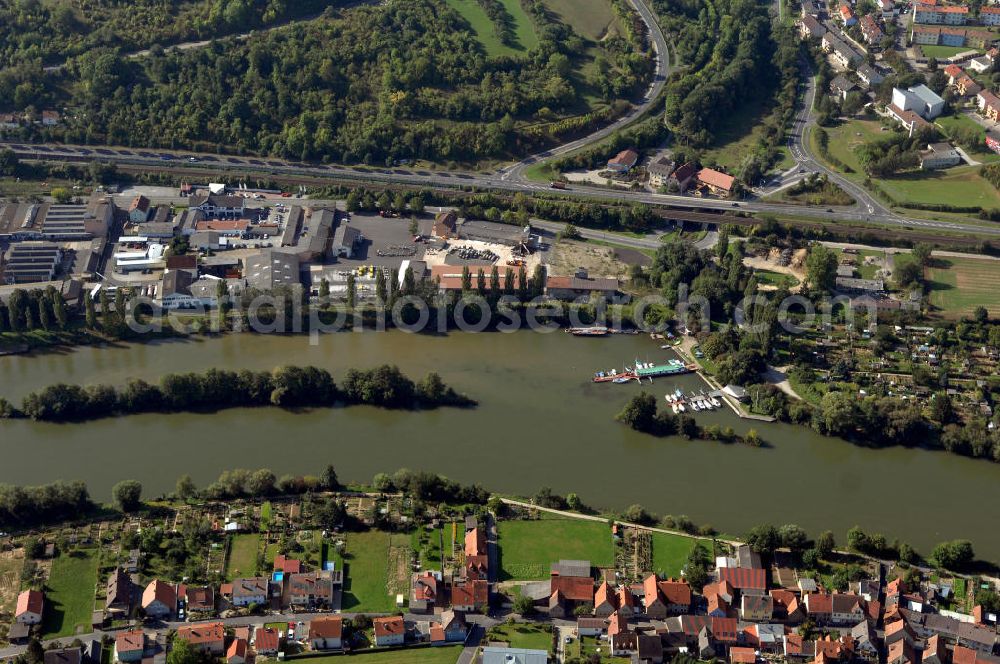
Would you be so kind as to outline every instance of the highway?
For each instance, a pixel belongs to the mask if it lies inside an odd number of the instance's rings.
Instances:
[[[555,192],[547,183],[530,180],[525,174],[527,168],[540,160],[558,156],[601,140],[650,111],[662,92],[669,70],[669,54],[666,40],[645,0],[631,0],[647,26],[650,42],[655,52],[656,72],[649,90],[631,111],[615,122],[584,137],[530,157],[494,172],[448,171],[403,167],[385,168],[304,163],[272,158],[236,156],[155,149],[0,142],[0,148],[10,148],[22,159],[81,162],[102,161],[133,167],[154,167],[159,170],[204,171],[204,181],[211,181],[217,172],[238,170],[242,173],[291,177],[303,177],[342,182],[356,181],[359,185],[388,184],[405,186],[552,194],[586,200],[613,200],[686,209],[775,214],[827,222],[848,221],[959,234],[981,238],[1000,238],[1000,226],[956,221],[939,221],[909,218],[896,214],[855,183],[828,168],[808,150],[808,132],[815,122],[811,111],[816,93],[814,81],[806,65],[807,92],[789,139],[789,149],[799,165],[779,177],[779,182],[761,191],[765,195],[794,183],[810,172],[823,172],[858,201],[853,207],[821,208],[759,200],[734,201],[626,190],[575,183]]]

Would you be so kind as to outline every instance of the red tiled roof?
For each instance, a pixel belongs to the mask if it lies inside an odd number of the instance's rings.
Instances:
[[[211,622],[188,626],[178,627],[176,637],[194,645],[199,645],[224,641],[225,635],[225,630],[222,622]]]
[[[309,639],[320,638],[333,638],[337,639],[341,638],[343,629],[343,619],[340,617],[324,617],[312,619],[309,625]]]
[[[597,607],[607,603],[609,603],[614,607],[616,597],[608,583],[605,581],[599,584],[594,596],[594,606]]]
[[[177,599],[175,587],[157,579],[155,579],[148,584],[143,593],[142,600],[142,606],[147,607],[155,601],[159,601],[167,607],[172,608],[176,606]]]
[[[465,556],[473,556],[484,555],[486,552],[485,535],[481,528],[475,528],[466,532],[465,537]],[[500,284],[505,284],[504,274],[500,272]],[[459,273],[461,276],[461,269]]]
[[[402,616],[387,616],[385,617],[378,617],[374,619],[374,632],[377,637],[387,636],[405,633],[405,625]]]
[[[451,592],[451,604],[459,606],[481,606],[488,603],[488,583],[484,580],[474,580],[461,584],[457,584],[452,587]]]
[[[756,654],[753,648],[739,647],[732,647],[730,650],[730,661],[734,664],[754,664],[756,661]]]
[[[139,650],[143,650],[144,646],[144,632],[140,629],[121,632],[117,635],[115,648],[117,652],[133,652]]]
[[[589,577],[569,577],[553,576],[550,581],[550,592],[561,592],[564,597],[571,601],[577,601],[594,602],[594,581]]]
[[[240,658],[245,659],[247,652],[247,640],[240,638],[236,638],[231,644],[226,654],[227,659]]]
[[[621,151],[607,163],[621,164],[630,167],[635,165],[639,157],[638,153],[632,149],[627,149]]]
[[[275,557],[273,569],[276,571],[281,571],[288,574],[298,573],[302,573],[302,564],[300,560],[285,557],[284,555],[279,555]]]
[[[685,606],[691,605],[691,590],[687,583],[683,581],[676,581],[672,579],[668,579],[667,581],[663,581],[658,584],[659,589],[670,604]]]
[[[738,638],[738,621],[734,618],[727,618],[711,617],[711,630],[714,637],[717,641],[735,643]]]
[[[704,168],[698,172],[697,177],[698,181],[704,184],[728,191],[732,189],[735,181],[734,177],[712,169]]]
[[[44,596],[42,592],[37,590],[26,590],[18,595],[15,615],[20,616],[26,613],[42,614],[44,603]]]
[[[277,651],[279,644],[279,635],[277,631],[271,628],[260,628],[256,630],[255,639],[255,650],[259,652],[264,652]]]
[[[196,231],[246,231],[249,226],[249,221],[244,219],[238,219],[236,220],[209,220],[199,221],[196,225]]]
[[[762,569],[740,568],[721,568],[719,571],[720,581],[725,581],[732,585],[735,589],[753,589],[766,590],[766,570]]]
[[[950,64],[944,68],[944,73],[951,77],[956,77],[962,74],[962,69],[959,65],[955,64]]]

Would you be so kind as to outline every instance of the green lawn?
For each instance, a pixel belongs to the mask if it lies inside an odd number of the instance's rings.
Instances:
[[[260,542],[260,536],[256,534],[245,534],[243,535],[234,535],[231,541],[230,549],[225,568],[225,578],[230,581],[238,578],[252,577],[258,575],[258,553]]]
[[[441,647],[410,648],[369,652],[362,649],[353,652],[352,656],[358,664],[455,664],[461,652],[461,646],[445,646]],[[309,664],[342,664],[344,656],[330,656],[315,658],[311,657],[305,660]]]
[[[387,612],[395,609],[395,598],[389,596],[387,588],[387,573],[390,539],[390,534],[382,531],[369,531],[358,533],[350,533],[346,535],[346,553],[344,557],[336,556],[338,564],[342,565],[345,572],[345,579],[342,606],[343,610],[375,612]]]
[[[921,49],[924,55],[929,58],[932,57],[939,59],[949,58],[959,53],[967,52],[971,50],[977,50],[967,46],[963,47],[955,47],[932,45],[922,45]]]
[[[702,162],[723,167],[732,173],[742,164],[746,156],[754,151],[761,136],[763,120],[770,114],[771,108],[766,99],[744,105],[732,113],[725,126],[716,131],[713,146],[703,153]],[[781,156],[774,170],[784,170],[794,163],[783,145],[780,149]]]
[[[1000,207],[1000,193],[988,182],[979,175],[980,167],[964,166],[943,170],[910,173],[879,180],[879,185],[891,196],[902,204],[906,202],[920,204],[946,204],[965,207],[977,206],[989,209]]]
[[[661,533],[652,533],[653,568],[655,572],[662,577],[680,578],[680,573],[686,562],[691,551],[697,543],[696,539]],[[712,550],[711,543],[707,540],[705,544],[711,554]]]
[[[947,315],[956,316],[971,315],[977,306],[985,306],[993,317],[1000,315],[1000,290],[997,286],[1000,282],[1000,262],[984,259],[976,259],[938,258],[925,272],[930,303]]]
[[[564,22],[568,24],[576,33],[586,38],[596,41],[600,40],[609,35],[620,34],[620,27],[617,18],[612,10],[609,0],[544,0],[544,4]]]
[[[510,647],[515,648],[535,649],[549,651],[552,647],[553,637],[551,632],[544,631],[540,625],[520,623],[512,625],[504,624],[498,625],[489,631],[489,640],[506,641],[510,643]]]
[[[824,128],[829,137],[828,148],[829,154],[859,173],[863,170],[854,153],[854,149],[860,145],[875,139],[886,133],[882,131],[882,126],[878,121],[862,120],[852,120],[833,127]],[[816,135],[814,129],[812,135]]]
[[[960,128],[972,129],[977,132],[981,140],[975,148],[963,148],[977,161],[987,163],[1000,160],[1000,156],[985,146],[986,131],[973,120],[964,114],[959,113],[951,116],[942,116],[936,119],[935,123],[947,136],[951,137],[954,130]]]
[[[606,642],[596,637],[577,637],[571,644],[566,644],[565,649],[568,659],[574,659],[582,661],[589,661],[593,655],[597,655],[604,662],[620,663],[631,662],[630,658],[624,657],[611,657],[609,654],[609,648]]]
[[[756,270],[754,273],[759,284],[764,285],[768,285],[778,287],[784,286],[790,288],[795,286],[800,282],[794,276],[777,272],[766,270]]]
[[[613,564],[613,548],[609,528],[606,523],[582,520],[553,518],[530,521],[504,521],[499,524],[499,543],[501,563],[501,579],[543,579],[548,577],[551,563],[563,559],[574,559],[589,560],[593,566],[609,566]]]
[[[516,42],[514,48],[502,43],[496,36],[492,22],[477,0],[446,0],[447,4],[465,19],[469,24],[490,57],[517,54],[535,48],[538,44],[538,38],[530,19],[521,6],[519,0],[499,0],[514,19]]]
[[[98,553],[93,550],[78,550],[73,552],[61,554],[53,563],[50,575],[45,587],[46,601],[43,623],[43,638],[65,637],[90,630],[98,571]]]

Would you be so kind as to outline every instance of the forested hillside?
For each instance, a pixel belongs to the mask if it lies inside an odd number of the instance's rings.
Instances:
[[[244,41],[218,42],[204,48],[155,54],[141,59],[123,58],[121,49],[101,46],[70,60],[65,71],[44,76],[26,66],[0,72],[0,110],[20,110],[27,106],[64,109],[65,127],[25,130],[27,138],[55,138],[70,141],[264,154],[297,159],[388,164],[403,159],[466,161],[523,153],[595,126],[623,110],[616,98],[629,97],[647,82],[653,66],[640,38],[617,37],[598,43],[581,37],[546,11],[542,0],[521,0],[539,38],[539,46],[517,56],[489,57],[473,31],[445,0],[394,0],[384,4],[330,12],[317,19],[259,33]]]

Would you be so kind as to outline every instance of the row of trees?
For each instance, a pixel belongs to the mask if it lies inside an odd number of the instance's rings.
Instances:
[[[106,385],[83,386],[63,384],[52,385],[26,396],[19,411],[10,412],[7,416],[24,416],[35,420],[57,422],[90,420],[122,414],[204,411],[238,407],[255,407],[271,405],[286,408],[330,407],[341,401],[348,404],[365,404],[388,408],[433,408],[441,406],[470,406],[476,403],[445,385],[438,374],[432,373],[416,384],[393,366],[385,365],[368,371],[351,370],[346,375],[342,385],[338,387],[328,371],[314,367],[282,367],[269,372],[210,370],[204,373],[168,374],[156,386],[134,378],[123,388]]]
[[[6,303],[0,302],[0,332],[26,332],[40,329],[47,331],[56,329],[65,330],[69,322],[69,317],[63,296],[52,286],[48,286],[45,290],[37,289],[30,290],[16,289],[12,292]]]

